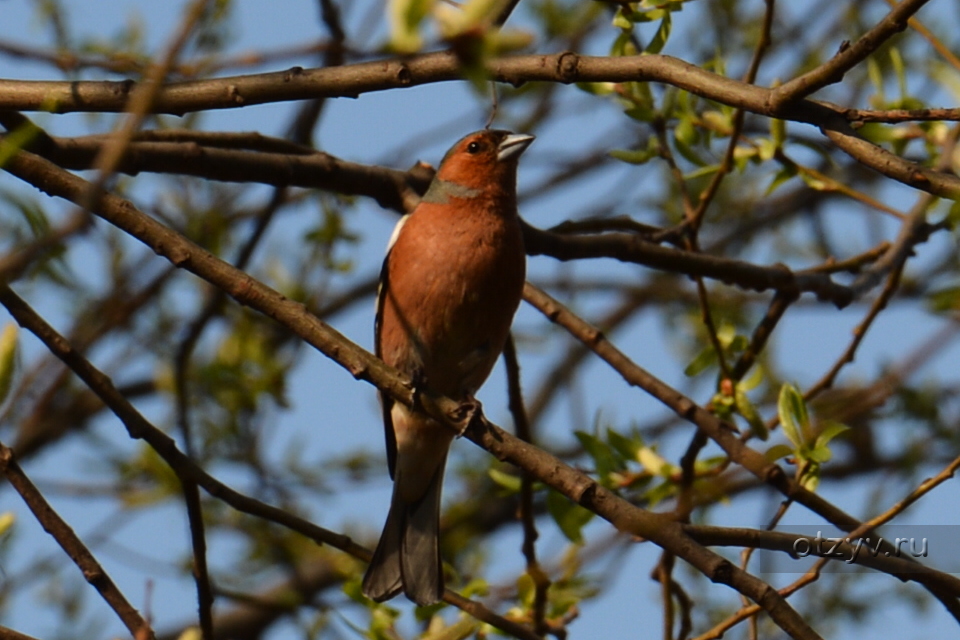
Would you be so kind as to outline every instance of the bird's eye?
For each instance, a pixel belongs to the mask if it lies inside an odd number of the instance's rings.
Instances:
[[[471,154],[477,154],[481,149],[481,144],[475,141],[470,143],[467,147],[467,152]]]

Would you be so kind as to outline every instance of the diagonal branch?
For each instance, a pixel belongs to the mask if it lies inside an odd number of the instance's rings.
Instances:
[[[72,529],[54,510],[35,486],[25,474],[16,461],[10,448],[0,443],[0,472],[21,496],[37,520],[56,541],[81,571],[86,581],[95,588],[124,624],[134,638],[153,638],[154,634],[150,626],[133,606],[127,600],[110,577]],[[5,285],[0,285],[0,302],[6,303],[7,299],[5,294],[10,291]]]
[[[808,72],[785,83],[773,91],[770,97],[772,107],[777,110],[826,86],[841,81],[845,73],[864,60],[893,36],[907,28],[909,18],[930,0],[904,0],[897,5],[876,25],[854,43],[845,47],[841,47],[841,51],[827,62]]]

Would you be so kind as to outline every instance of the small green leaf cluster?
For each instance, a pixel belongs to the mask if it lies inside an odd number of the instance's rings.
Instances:
[[[806,489],[815,490],[820,480],[821,465],[831,459],[832,453],[829,445],[832,440],[850,428],[838,422],[827,422],[819,429],[815,428],[810,418],[805,401],[796,386],[785,383],[781,388],[778,401],[778,414],[783,432],[790,444],[777,444],[766,451],[767,458],[771,461],[790,456],[797,465],[798,480]]]

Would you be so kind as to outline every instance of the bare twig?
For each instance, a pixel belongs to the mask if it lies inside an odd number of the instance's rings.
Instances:
[[[139,638],[144,633],[146,638],[154,638],[153,631],[135,608],[129,603],[103,568],[71,528],[53,509],[18,465],[10,448],[0,443],[0,472],[21,496],[37,520],[56,541],[81,571],[85,580],[96,589],[107,604],[111,607],[133,636]],[[0,285],[0,302],[6,306],[10,300],[11,291],[4,285]]]
[[[533,503],[533,485],[534,479],[529,473],[521,472],[520,515],[523,528],[522,552],[526,560],[526,569],[535,587],[533,607],[533,627],[536,633],[543,635],[547,634],[546,611],[548,591],[551,584],[549,577],[537,561],[536,547],[537,533]],[[517,437],[526,442],[533,444],[533,434],[526,412],[523,401],[519,364],[513,336],[509,335],[503,353],[507,374],[509,406],[514,422]]]
[[[841,81],[844,74],[865,59],[893,36],[906,29],[910,17],[926,4],[929,0],[905,0],[895,6],[887,16],[854,43],[842,48],[832,59],[810,71],[782,85],[773,91],[770,102],[774,109],[779,109],[796,100],[809,95],[830,84]]]
[[[128,114],[119,128],[106,141],[93,163],[98,175],[91,184],[89,192],[81,204],[83,209],[91,209],[99,196],[101,191],[115,171],[120,162],[133,135],[142,125],[160,94],[165,79],[178,56],[188,40],[211,0],[194,0],[187,10],[178,30],[171,39],[159,63],[150,67],[143,82],[135,86],[124,109]]]

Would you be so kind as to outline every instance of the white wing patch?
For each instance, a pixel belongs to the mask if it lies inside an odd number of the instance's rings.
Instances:
[[[375,354],[381,357],[379,341],[380,326],[381,320],[382,303],[385,291],[387,268],[387,262],[392,248],[396,242],[400,234],[402,228],[410,217],[409,213],[400,218],[393,230],[388,242],[383,263],[381,270],[375,302]]]
[[[398,238],[402,228],[410,217],[410,214],[406,214],[400,218],[393,231],[387,245],[385,253],[388,255],[395,243]]]

